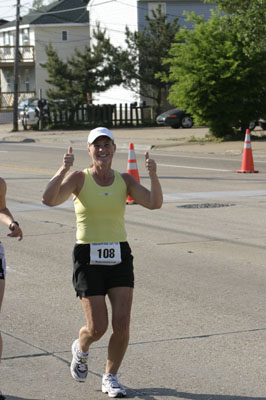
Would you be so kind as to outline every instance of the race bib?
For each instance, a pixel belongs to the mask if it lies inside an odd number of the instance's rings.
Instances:
[[[119,242],[116,242],[112,243],[94,243],[90,244],[90,264],[95,265],[115,265],[121,263],[121,249],[120,244]]]

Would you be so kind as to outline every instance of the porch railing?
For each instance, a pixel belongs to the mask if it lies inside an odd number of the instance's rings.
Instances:
[[[0,94],[0,109],[9,109],[13,108],[14,96],[14,92],[3,92],[1,93]],[[35,91],[31,91],[33,92],[19,92],[18,97],[18,103],[23,100],[29,98],[36,97],[36,95]]]
[[[26,62],[24,63],[35,62],[35,50],[34,46],[26,45],[22,46],[19,46],[19,62],[21,63]],[[0,46],[0,62],[2,65],[6,63],[14,63],[15,61],[15,46]]]

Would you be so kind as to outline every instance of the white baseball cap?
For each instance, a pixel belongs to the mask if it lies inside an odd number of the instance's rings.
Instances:
[[[88,144],[92,144],[98,137],[102,136],[106,136],[112,140],[114,143],[114,137],[112,133],[108,128],[102,127],[98,127],[92,130],[91,130],[88,136]]]

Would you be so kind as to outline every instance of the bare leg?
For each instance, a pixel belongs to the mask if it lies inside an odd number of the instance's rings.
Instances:
[[[108,359],[106,365],[106,374],[111,373],[116,374],[121,364],[128,346],[129,338],[130,318],[133,295],[133,289],[128,287],[117,287],[109,290],[108,293],[112,308],[112,322],[113,332],[110,339],[109,343],[108,352]]]
[[[3,300],[4,294],[5,284],[5,280],[2,280],[1,278],[0,283],[0,311],[1,313],[1,308]],[[3,346],[1,332],[0,333],[0,363],[1,361]],[[0,398],[1,396],[1,388],[0,390]]]
[[[4,294],[5,284],[5,280],[2,280],[1,278],[0,283],[0,310],[1,312],[1,308],[3,300]],[[3,345],[2,344],[2,340],[1,331],[0,334],[0,361],[1,361]]]
[[[79,332],[79,340],[80,348],[85,354],[88,350],[90,345],[94,342],[99,340],[103,336],[107,329],[108,325],[108,318],[107,309],[104,296],[91,296],[89,297],[82,297],[81,302],[85,313],[86,321],[86,325],[81,328]]]

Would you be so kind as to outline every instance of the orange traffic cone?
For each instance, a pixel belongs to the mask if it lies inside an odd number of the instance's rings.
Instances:
[[[140,182],[139,175],[137,165],[135,152],[133,143],[130,143],[129,145],[128,162],[127,169],[127,173],[131,175],[136,179],[139,184]],[[126,202],[128,204],[135,204],[135,201],[128,195]]]
[[[248,128],[246,131],[243,154],[241,170],[237,170],[238,173],[257,173],[260,171],[254,170],[254,166],[252,152],[251,146],[250,131]]]

